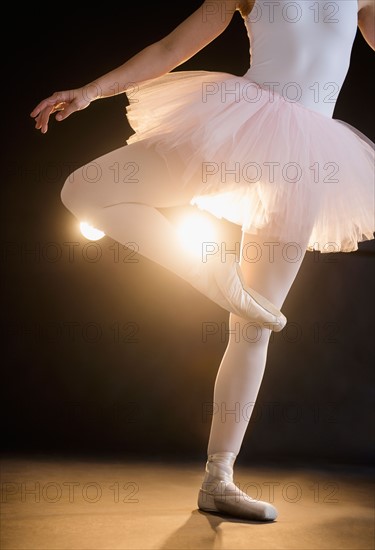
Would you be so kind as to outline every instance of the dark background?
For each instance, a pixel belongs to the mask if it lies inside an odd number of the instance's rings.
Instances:
[[[115,455],[126,457],[204,458],[210,425],[207,413],[217,369],[226,344],[227,314],[167,271],[139,256],[132,264],[126,250],[120,249],[107,237],[92,246],[78,233],[76,221],[60,202],[60,190],[70,170],[124,144],[131,131],[125,117],[125,96],[99,101],[59,125],[53,122],[46,136],[35,131],[29,113],[39,101],[56,90],[80,86],[115,67],[148,44],[164,36],[201,3],[158,3],[152,11],[140,3],[127,3],[121,11],[106,4],[79,12],[64,6],[61,13],[16,12],[10,21],[13,40],[2,47],[5,54],[6,99],[3,104],[2,253],[2,313],[1,442],[4,453]],[[283,307],[291,328],[273,336],[268,355],[268,366],[257,404],[242,450],[241,461],[302,461],[306,463],[370,464],[373,459],[374,261],[375,247],[373,241],[361,244],[358,252],[347,254],[307,254],[297,280]],[[373,69],[373,53],[358,31],[352,54],[351,66],[333,117],[345,120],[374,140],[374,113],[370,73]],[[248,41],[241,17],[237,14],[226,32],[180,69],[220,70],[241,75],[248,66]],[[202,323],[213,322],[218,333],[203,342]],[[224,223],[228,235],[239,237],[238,230]]]

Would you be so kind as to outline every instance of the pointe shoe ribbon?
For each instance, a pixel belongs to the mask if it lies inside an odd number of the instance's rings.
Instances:
[[[281,331],[285,326],[287,321],[285,316],[268,300],[263,296],[250,287],[247,287],[243,279],[240,266],[236,261],[226,262],[221,262],[221,257],[219,255],[210,257],[207,262],[201,264],[200,268],[195,271],[194,276],[190,282],[192,286],[205,295],[214,302],[228,311],[250,321],[256,322],[276,332]]]

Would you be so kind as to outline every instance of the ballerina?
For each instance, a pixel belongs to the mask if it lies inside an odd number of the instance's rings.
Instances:
[[[85,166],[71,173],[61,192],[62,203],[80,220],[86,221],[120,243],[136,242],[142,255],[167,268],[229,312],[229,326],[244,328],[250,320],[261,328],[256,342],[230,336],[215,382],[214,403],[232,411],[237,404],[255,403],[264,372],[270,334],[283,328],[287,321],[281,310],[308,249],[323,252],[356,251],[359,242],[374,238],[374,200],[373,185],[374,143],[349,124],[332,118],[337,97],[347,74],[357,25],[370,48],[374,49],[374,0],[340,0],[335,2],[243,0],[239,1],[207,0],[167,36],[145,48],[118,68],[77,89],[56,92],[39,103],[31,113],[37,129],[46,134],[51,114],[58,122],[89,106],[93,101],[123,93],[128,97],[127,117],[134,131],[126,145],[95,160],[102,176],[97,182],[87,181]],[[208,456],[197,505],[203,511],[272,522],[278,515],[275,506],[251,498],[233,482],[233,468],[250,418],[213,415],[207,452]],[[174,227],[158,209],[191,204],[242,227],[240,257],[226,254],[218,247],[198,261],[184,253]],[[250,69],[242,76],[206,71],[173,71],[224,32],[237,11],[241,13],[250,41]],[[115,183],[111,166],[137,166],[136,177]],[[244,252],[250,245],[257,248],[257,261],[250,261]]]

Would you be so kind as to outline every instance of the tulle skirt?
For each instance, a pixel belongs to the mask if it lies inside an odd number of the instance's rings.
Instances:
[[[243,77],[224,73],[201,71],[177,71],[143,83],[127,93],[129,104],[126,110],[128,120],[135,133],[127,140],[128,144],[142,140],[146,146],[152,145],[167,162],[177,159],[183,168],[176,178],[176,185],[193,185],[194,195],[191,203],[208,212],[241,226],[243,231],[284,242],[294,242],[308,235],[308,250],[319,250],[323,252],[348,252],[358,249],[358,242],[374,239],[374,144],[358,130],[346,123],[314,111],[297,102],[292,102],[278,94]]]

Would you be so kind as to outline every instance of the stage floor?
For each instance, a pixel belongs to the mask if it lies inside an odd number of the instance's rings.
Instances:
[[[279,512],[278,521],[270,523],[249,522],[201,512],[197,508],[197,494],[202,479],[204,465],[195,463],[132,462],[125,460],[7,457],[1,459],[1,525],[0,546],[2,550],[39,549],[109,550],[116,549],[210,549],[303,550],[374,549],[374,479],[371,471],[338,468],[323,469],[238,467],[236,471],[236,482],[253,497],[273,502]]]

